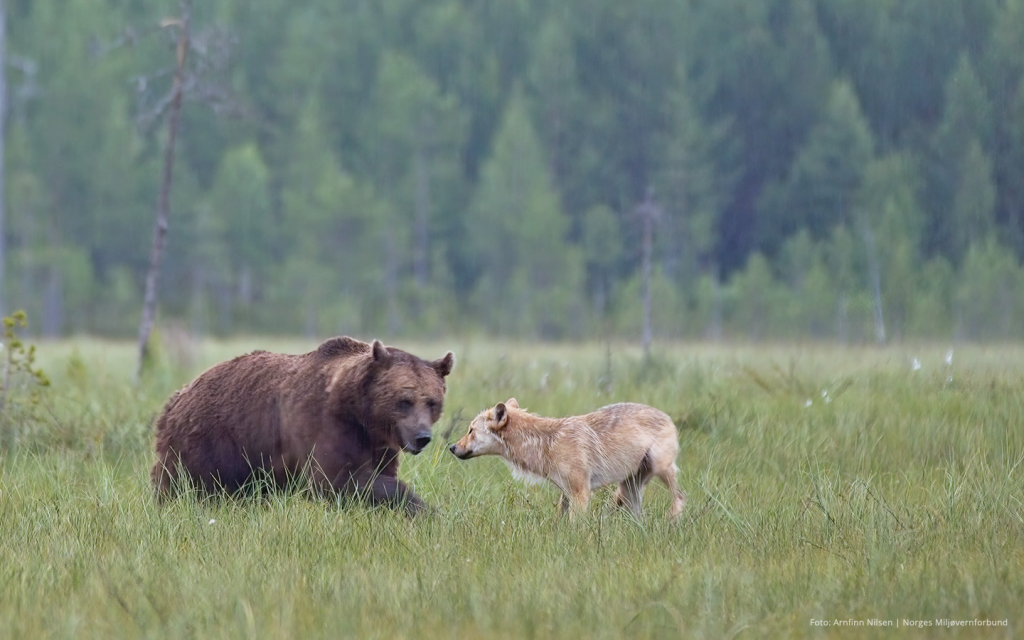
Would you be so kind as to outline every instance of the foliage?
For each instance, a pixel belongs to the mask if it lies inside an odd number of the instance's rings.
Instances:
[[[46,374],[36,364],[36,347],[32,344],[26,345],[18,335],[18,331],[27,327],[27,318],[24,311],[19,310],[10,315],[2,318],[3,333],[0,342],[2,357],[0,364],[0,451],[16,443],[31,417],[30,411],[39,403],[41,390],[50,386],[50,381]]]
[[[1006,340],[1016,337],[1015,320],[1024,308],[1024,301],[1020,294],[1024,275],[1013,256],[993,238],[984,244],[972,246],[965,259],[960,282],[955,295],[955,306],[959,332],[989,339]]]
[[[771,248],[804,228],[817,238],[822,238],[838,225],[851,225],[853,207],[867,167],[873,155],[873,142],[869,128],[860,110],[856,95],[848,83],[838,83],[832,90],[821,120],[809,132],[807,141],[798,154],[783,185],[766,190],[766,217],[763,222],[766,241]]]
[[[195,334],[381,332],[415,337],[460,332],[554,338],[633,335],[642,236],[633,211],[651,187],[661,210],[653,256],[668,298],[655,300],[656,313],[688,316],[657,326],[658,337],[866,337],[855,318],[864,300],[881,303],[890,334],[900,339],[934,336],[983,339],[998,318],[958,322],[955,297],[915,286],[934,279],[936,260],[951,266],[946,290],[969,278],[967,262],[995,236],[1008,252],[1006,268],[1019,269],[1024,247],[1024,4],[1019,0],[797,0],[690,2],[645,0],[642,12],[616,1],[468,3],[451,0],[311,0],[298,7],[281,0],[225,0],[193,7],[197,35],[219,33],[223,65],[200,69],[183,108],[160,318],[182,322]],[[46,335],[132,334],[141,295],[163,138],[153,114],[170,81],[168,35],[155,29],[170,7],[156,0],[7,2],[9,113],[5,151],[5,308],[24,308],[38,321],[31,330]],[[752,287],[747,266],[760,255],[770,296],[733,295]],[[231,95],[233,107],[215,114],[200,104],[213,95]],[[495,260],[496,235],[513,256]]]
[[[477,239],[475,258],[479,273],[475,296],[475,311],[486,327],[498,334],[525,335],[548,338],[567,337],[579,324],[572,316],[580,311],[574,303],[581,293],[581,250],[565,244],[569,224],[561,209],[558,197],[551,187],[540,144],[521,99],[513,99],[496,136],[492,156],[482,167],[480,185],[471,205],[473,215],[467,223],[470,236]]]

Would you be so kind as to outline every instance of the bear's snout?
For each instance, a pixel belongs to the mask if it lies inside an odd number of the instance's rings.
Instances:
[[[430,431],[421,431],[413,436],[410,440],[406,442],[405,449],[408,452],[414,455],[421,453],[429,444],[432,439]]]

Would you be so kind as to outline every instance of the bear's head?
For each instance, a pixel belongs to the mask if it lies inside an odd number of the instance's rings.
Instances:
[[[431,440],[431,427],[441,416],[446,390],[445,378],[453,368],[454,357],[451,352],[436,361],[426,361],[399,349],[385,347],[378,341],[374,341],[370,350],[372,361],[362,391],[365,411],[369,414],[364,422],[385,439],[389,446],[415,455],[424,450]]]

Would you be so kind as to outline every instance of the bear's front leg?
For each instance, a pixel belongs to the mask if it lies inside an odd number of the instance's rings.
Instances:
[[[319,493],[331,493],[352,495],[375,504],[383,504],[393,507],[401,507],[411,516],[426,510],[427,506],[408,486],[397,478],[398,467],[397,452],[381,454],[379,463],[365,462],[354,468],[352,464],[329,457],[320,461],[314,459],[312,478],[314,485]]]
[[[410,487],[395,477],[376,472],[354,474],[352,479],[356,493],[361,496],[368,496],[374,503],[403,508],[408,516],[413,516],[428,509],[426,503],[413,492]]]

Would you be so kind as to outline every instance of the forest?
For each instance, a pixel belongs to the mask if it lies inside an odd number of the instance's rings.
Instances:
[[[260,334],[321,336],[345,333],[416,337],[474,335],[546,340],[636,338],[642,324],[643,216],[650,215],[654,334],[657,339],[832,340],[849,343],[912,340],[1010,340],[1024,337],[1024,193],[1024,0],[507,0],[223,0],[194,4],[165,259],[160,282],[160,324],[199,335]],[[4,313],[23,308],[36,335],[132,336],[138,326],[167,134],[166,101],[175,65],[175,30],[167,26],[184,5],[166,0],[0,0],[1,40],[0,300]]]

